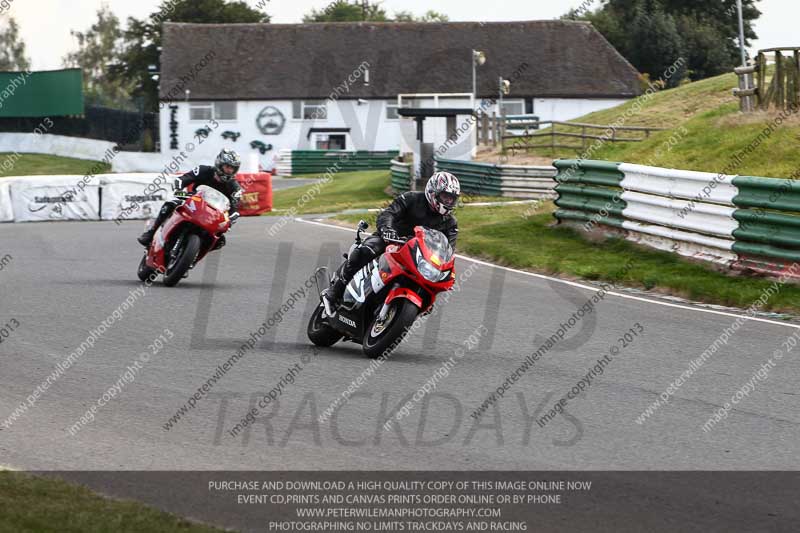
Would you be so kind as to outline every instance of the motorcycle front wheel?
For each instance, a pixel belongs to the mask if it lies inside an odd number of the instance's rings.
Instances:
[[[391,303],[385,319],[381,322],[377,315],[370,324],[365,334],[362,345],[363,351],[369,358],[387,357],[393,350],[397,348],[418,316],[420,309],[412,302],[403,298],[398,298]]]
[[[141,260],[137,271],[137,275],[140,281],[144,282],[151,278],[156,271],[156,269],[151,268],[146,264],[147,260],[147,253],[145,253]]]
[[[181,250],[175,250],[175,255],[173,258],[173,251],[170,252],[170,257],[164,280],[164,285],[168,287],[173,287],[177,285],[194,262],[200,250],[201,244],[201,240],[199,236],[195,234],[189,234],[184,238]]]
[[[341,339],[344,336],[326,323],[322,317],[324,309],[324,305],[319,305],[315,310],[309,321],[307,332],[308,337],[311,342],[317,346],[326,347],[330,347]]]

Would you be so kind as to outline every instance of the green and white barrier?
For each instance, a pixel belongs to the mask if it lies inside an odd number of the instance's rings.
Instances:
[[[413,172],[411,163],[406,163],[392,159],[390,168],[391,178],[391,185],[393,190],[396,194],[400,194],[411,189],[411,181]]]
[[[729,175],[658,168],[631,164],[584,160],[558,160],[554,164],[558,171],[556,178],[557,205],[556,218],[590,231],[600,228],[614,228],[630,240],[683,255],[724,264],[733,268],[748,269],[771,274],[783,272],[794,261],[800,262],[800,184],[784,179]]]
[[[500,196],[524,198],[551,198],[555,196],[554,191],[556,170],[551,166],[533,166],[499,165],[467,161],[452,160],[435,158],[436,170],[450,172],[458,177],[461,185],[462,191],[471,194],[489,196]]]
[[[399,151],[355,151],[333,150],[289,150],[283,149],[279,151],[279,156],[276,166],[279,175],[322,174],[328,172],[349,172],[367,170],[382,170],[389,167],[391,161],[399,155]]]

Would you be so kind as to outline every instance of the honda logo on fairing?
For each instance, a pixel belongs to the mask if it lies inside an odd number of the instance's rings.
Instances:
[[[357,327],[355,321],[341,315],[338,316],[339,320],[344,323],[354,328],[356,328]]]

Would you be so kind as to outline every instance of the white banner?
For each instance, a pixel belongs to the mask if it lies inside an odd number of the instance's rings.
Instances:
[[[102,204],[101,219],[106,220],[154,219],[165,201],[175,199],[171,184],[172,176],[164,180],[156,180],[157,175],[150,174],[148,175],[132,175],[122,176],[104,175],[102,181]],[[161,181],[166,181],[166,183],[157,183]]]
[[[2,183],[2,178],[0,178],[0,222],[10,222],[14,220],[13,208],[10,195],[10,183]]]
[[[40,176],[42,177],[15,178],[10,187],[15,222],[73,220],[99,220],[99,186],[93,183],[78,187],[81,176]]]

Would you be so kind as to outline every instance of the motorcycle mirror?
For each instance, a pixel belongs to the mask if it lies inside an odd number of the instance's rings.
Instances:
[[[359,230],[364,231],[366,231],[369,227],[369,225],[366,221],[362,220],[361,219],[358,225]]]

